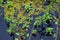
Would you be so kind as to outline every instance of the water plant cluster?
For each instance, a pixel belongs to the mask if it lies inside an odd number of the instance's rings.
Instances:
[[[37,33],[39,33],[39,35],[44,36],[52,36],[54,33],[54,29],[52,25],[51,27],[53,21],[54,25],[55,23],[57,30],[56,28],[57,32],[55,32],[55,34],[58,35],[58,32],[57,34],[58,30],[58,26],[60,21],[59,22],[59,18],[60,12],[59,14],[60,6],[59,8],[60,4],[60,1],[58,0],[53,0],[55,1],[49,0],[50,1],[46,0],[41,1],[43,0],[11,0],[3,1],[5,0],[0,0],[0,6],[4,8],[4,12],[5,12],[4,14],[4,18],[7,23],[9,29],[5,30],[11,35],[9,36],[13,36],[13,39],[14,40],[26,40],[24,39],[28,38],[28,40],[31,40],[31,36],[36,36]],[[42,30],[38,30],[35,28],[38,28]],[[48,27],[43,26],[44,24]],[[18,37],[14,37],[15,35]],[[27,31],[31,30],[30,31],[30,32]],[[56,35],[56,37],[57,40],[57,36]],[[56,13],[53,12],[58,12]],[[41,14],[42,14],[42,15],[41,16]],[[56,14],[58,15],[55,15]],[[32,27],[31,28],[31,26],[32,26]],[[44,31],[46,32],[43,32]]]

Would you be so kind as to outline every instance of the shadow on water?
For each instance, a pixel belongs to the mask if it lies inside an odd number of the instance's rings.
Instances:
[[[0,10],[2,14],[0,17],[0,40],[12,40],[12,39],[6,31],[8,28],[4,20],[4,11],[2,7],[0,7]]]

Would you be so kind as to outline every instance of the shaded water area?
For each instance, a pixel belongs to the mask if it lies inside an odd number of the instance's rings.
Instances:
[[[0,7],[0,11],[1,11],[2,15],[0,16],[0,40],[13,40],[13,38],[6,31],[8,28],[6,22],[4,21],[4,11],[2,7]],[[38,33],[36,35],[38,35],[35,37],[33,36],[31,37],[31,40],[40,40],[43,39],[43,40],[55,40],[55,38],[53,38],[53,36],[50,36],[48,37],[48,36],[42,36],[41,38],[39,33]],[[57,40],[60,40],[60,29],[59,29],[58,39]],[[52,24],[52,27],[56,29],[55,26],[53,22],[51,23]],[[32,22],[31,27],[30,28],[32,28],[32,24],[34,23]],[[39,28],[35,28],[40,30]],[[43,26],[46,27],[46,25]],[[28,32],[30,32],[30,30]],[[28,40],[28,38],[26,40]],[[56,13],[56,12],[55,12]],[[59,27],[60,28],[60,27]]]
[[[8,33],[6,31],[8,28],[4,20],[4,11],[2,7],[0,7],[0,10],[2,14],[0,17],[0,40],[12,40],[12,36],[11,38]]]

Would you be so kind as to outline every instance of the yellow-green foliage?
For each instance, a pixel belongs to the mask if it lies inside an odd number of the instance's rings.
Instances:
[[[29,16],[31,16],[33,14],[33,15],[36,15],[37,14],[38,16],[39,12],[36,12],[35,14],[33,10],[35,9],[31,10],[25,17],[23,14],[26,14],[24,13],[25,10],[20,11],[21,10],[21,6],[20,6],[21,4],[10,1],[7,1],[7,4],[6,3],[4,7],[5,9],[4,10],[5,10],[5,16],[8,17],[9,19],[14,19],[14,7],[18,8],[16,10],[19,12],[17,13],[17,18],[16,21],[17,21],[21,23]],[[27,8],[29,8],[29,6],[28,6],[30,3],[32,3],[32,7],[37,9],[37,10],[40,10],[40,11],[44,9],[42,9],[42,5],[41,6],[39,6],[39,8],[37,8],[35,7],[36,5],[34,4],[34,2],[30,2],[30,1],[29,2],[28,1],[26,3],[23,2],[22,5],[26,5],[25,8],[27,10]],[[12,6],[9,9],[8,6]],[[27,21],[26,23],[28,23]],[[21,18],[21,19],[18,19]],[[20,21],[17,20],[20,20]],[[20,12],[19,11],[20,11]]]
[[[57,1],[60,5],[60,0],[56,0],[56,3]]]
[[[25,39],[24,34],[26,34],[27,31],[28,30],[28,27],[27,27],[29,24],[31,24],[31,22],[32,20],[35,20],[34,24],[32,25],[35,26],[41,23],[41,21],[45,22],[46,20],[50,19],[50,17],[51,15],[49,15],[49,13],[50,11],[53,11],[52,9],[54,8],[54,12],[55,10],[58,10],[59,6],[55,6],[55,7],[53,7],[53,5],[54,3],[52,3],[46,6],[43,6],[43,3],[45,3],[45,1],[42,1],[42,0],[32,0],[32,1],[28,0],[24,2],[24,0],[14,0],[12,1],[12,0],[8,0],[6,4],[0,4],[0,6],[2,6],[4,8],[4,11],[5,12],[4,15],[5,17],[4,18],[8,22],[10,22],[10,26],[9,29],[6,31],[9,32],[11,34],[11,32],[13,32],[16,33],[17,35],[24,37]],[[33,17],[34,16],[40,15],[41,13],[44,12],[44,15],[43,16],[40,16],[36,18],[37,20],[36,20],[30,17],[31,16]],[[21,26],[22,27],[22,29],[19,26],[17,26],[17,24],[23,24],[23,26]],[[37,32],[37,30],[32,30],[33,32],[32,33],[35,34]],[[50,28],[46,29],[47,31],[51,31]],[[30,11],[28,13],[25,13],[25,11]],[[55,1],[59,3],[60,1],[58,0]],[[33,4],[30,6],[30,3]],[[25,5],[24,9],[22,6],[24,6]],[[15,40],[18,40],[16,37]],[[17,17],[14,16],[16,14]],[[15,23],[15,24],[11,24],[11,23]],[[31,6],[32,6],[32,9],[31,9]],[[2,0],[0,2],[2,2]],[[36,2],[38,2],[37,4]],[[14,8],[16,8],[16,10]],[[29,34],[27,36],[29,36]],[[27,30],[26,27],[27,27]],[[37,11],[37,10],[39,10]],[[27,19],[29,19],[27,20]],[[57,8],[58,7],[58,8]],[[30,9],[31,9],[31,10]],[[35,10],[36,9],[36,10]],[[15,12],[16,11],[16,12]],[[57,24],[57,23],[56,23]],[[19,29],[20,28],[20,29]],[[25,29],[24,28],[25,28]],[[20,30],[20,31],[19,31]]]

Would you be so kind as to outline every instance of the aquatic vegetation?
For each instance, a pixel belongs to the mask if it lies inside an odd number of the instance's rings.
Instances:
[[[6,13],[4,15],[5,16],[4,19],[5,19],[5,21],[9,22],[9,29],[7,29],[7,31],[11,35],[11,34],[14,34],[20,37],[20,39],[18,37],[13,40],[20,40],[21,39],[21,40],[25,40],[26,38],[28,38],[28,40],[30,40],[30,39],[32,35],[36,35],[37,32],[38,32],[38,30],[37,29],[35,29],[35,27],[37,28],[39,26],[41,27],[39,29],[42,28],[42,30],[41,31],[39,31],[39,33],[41,34],[42,37],[45,33],[42,32],[45,30],[46,33],[53,34],[52,32],[53,32],[53,30],[54,28],[53,27],[50,27],[50,23],[52,23],[52,20],[53,20],[53,22],[55,22],[56,25],[58,25],[59,23],[58,22],[59,22],[58,18],[55,15],[52,16],[52,14],[54,14],[54,13],[56,10],[59,10],[59,6],[58,5],[56,7],[51,6],[54,4],[54,1],[51,0],[51,1],[47,1],[48,0],[40,1],[40,0],[34,1],[33,0],[31,1],[31,0],[26,0],[24,1],[24,0],[17,0],[17,1],[14,1],[14,0],[13,1],[7,1],[7,3],[6,4],[4,4],[5,5],[1,4],[1,6],[4,8],[4,12]],[[45,24],[47,25],[47,28],[45,28],[42,26]],[[46,4],[48,4],[48,5],[43,6],[45,2]],[[32,31],[30,33],[27,33],[29,30]],[[29,29],[31,26],[32,25],[32,30],[31,29]],[[53,11],[53,13],[49,13]],[[2,3],[2,0],[0,1]],[[40,15],[40,14],[43,14],[43,15]],[[58,3],[60,2],[57,1]],[[50,2],[49,4],[48,2]],[[54,10],[52,10],[54,8]],[[34,22],[32,23],[32,21]],[[47,3],[46,2],[47,1]],[[38,4],[36,5],[36,4]],[[42,12],[44,12],[42,13]],[[39,1],[40,1],[40,2]],[[53,3],[52,2],[53,2]],[[3,6],[2,6],[3,5]],[[57,7],[58,7],[58,8]],[[43,13],[44,13],[44,14]]]
[[[46,27],[46,32],[49,32],[49,34],[52,34],[53,28],[49,27],[47,29]]]
[[[32,34],[36,34],[37,32],[37,30],[32,30]]]

